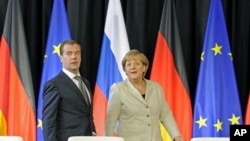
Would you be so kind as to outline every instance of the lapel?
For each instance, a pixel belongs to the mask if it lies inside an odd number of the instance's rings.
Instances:
[[[152,84],[149,80],[145,79],[146,85],[146,94],[145,101],[148,101],[150,97],[153,93],[152,89],[153,90]]]
[[[68,88],[72,89],[73,93],[72,91],[72,95],[74,95],[79,98],[87,105],[88,105],[84,99],[84,98],[80,90],[75,84],[72,79],[67,76],[62,70],[59,76],[60,80],[61,79],[60,81],[63,83],[65,83],[65,86],[70,87]]]
[[[139,92],[131,83],[131,81],[130,83],[128,79],[127,78],[125,83],[127,84],[128,88],[127,90],[129,91],[129,94],[142,103],[146,105],[147,105],[146,101],[147,95],[147,82],[146,85],[146,97],[144,100],[143,98]]]

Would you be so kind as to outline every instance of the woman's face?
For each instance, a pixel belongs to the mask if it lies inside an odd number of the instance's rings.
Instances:
[[[125,72],[129,79],[134,79],[134,80],[138,79],[142,79],[144,76],[145,68],[146,68],[144,64],[143,65],[142,61],[135,57],[130,59],[125,63]]]

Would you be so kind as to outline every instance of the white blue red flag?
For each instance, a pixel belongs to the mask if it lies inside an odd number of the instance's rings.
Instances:
[[[106,19],[104,32],[101,52],[98,70],[97,78],[95,87],[94,92],[93,109],[94,119],[97,135],[103,135],[104,128],[106,116],[107,103],[109,98],[109,89],[112,84],[116,82],[124,80],[126,76],[122,69],[121,61],[124,56],[129,50],[129,45],[123,14],[121,6],[120,0],[110,0],[109,2]]]

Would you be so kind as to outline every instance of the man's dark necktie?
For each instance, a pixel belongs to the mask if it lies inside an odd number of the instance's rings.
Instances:
[[[82,93],[83,96],[88,105],[90,104],[90,103],[87,92],[85,88],[84,84],[80,76],[75,76],[75,78],[78,82],[79,88]]]

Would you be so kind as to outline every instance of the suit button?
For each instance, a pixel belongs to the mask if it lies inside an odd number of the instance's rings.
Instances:
[[[149,122],[148,126],[152,125],[150,124]]]
[[[149,117],[149,115],[146,116]]]
[[[148,108],[148,106],[145,107]]]

